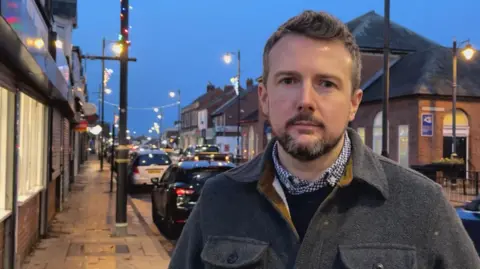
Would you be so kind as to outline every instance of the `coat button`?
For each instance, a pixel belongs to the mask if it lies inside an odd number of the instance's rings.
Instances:
[[[228,264],[232,264],[236,262],[238,259],[238,254],[235,252],[232,253],[228,256],[227,261]]]
[[[373,268],[374,269],[384,269],[384,267],[382,263],[378,263],[374,265]]]

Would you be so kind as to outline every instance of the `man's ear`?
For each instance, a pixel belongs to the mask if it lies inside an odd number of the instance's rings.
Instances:
[[[351,108],[350,110],[349,121],[353,121],[361,103],[363,95],[363,91],[360,89],[358,89],[354,91],[351,97]]]
[[[268,96],[267,88],[266,87],[264,83],[260,83],[258,86],[258,90],[259,104],[260,107],[262,112],[267,116],[269,115]]]

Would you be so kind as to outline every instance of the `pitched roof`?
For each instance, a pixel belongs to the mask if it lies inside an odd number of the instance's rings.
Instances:
[[[251,92],[254,91],[256,92],[257,88],[257,85],[255,85],[249,88],[250,89],[240,91],[240,92],[239,96],[235,95],[227,101],[221,106],[212,113],[211,112],[211,116],[217,116],[223,113],[230,107],[234,104],[236,104],[236,100],[238,100],[238,97],[242,98],[242,99]]]
[[[390,67],[390,98],[416,95],[452,96],[452,53],[451,48],[439,46],[409,54],[401,58]],[[476,57],[470,61],[465,61],[462,57],[458,57],[457,72],[457,95],[465,97],[480,97],[480,58]],[[383,96],[383,68],[375,79],[375,76],[369,85],[365,85],[363,102],[382,100]]]
[[[248,114],[240,120],[242,121],[240,122],[254,122],[258,121],[259,111],[260,110],[256,109],[255,110]]]
[[[383,49],[383,44],[384,40],[383,35],[384,17],[372,11],[367,13],[354,19],[347,23],[347,26],[354,36],[359,47],[363,49]],[[404,27],[392,21],[390,22],[390,47],[392,50],[411,51],[423,50],[434,45],[439,45],[439,44]]]
[[[183,109],[188,108],[198,102],[199,104],[199,109],[205,108],[205,103],[210,99],[214,99],[215,97],[216,96],[224,94],[222,93],[224,92],[220,89],[216,88],[209,91],[205,92],[201,95],[195,99],[187,105],[181,108]]]

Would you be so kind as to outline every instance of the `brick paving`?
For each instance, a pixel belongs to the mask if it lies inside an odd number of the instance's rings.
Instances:
[[[127,205],[128,223],[128,229],[129,235],[125,237],[117,237],[113,236],[115,221],[115,193],[109,194],[109,166],[104,166],[104,172],[99,172],[99,161],[89,161],[82,167],[81,172],[77,178],[63,211],[58,213],[51,225],[48,237],[41,240],[31,254],[24,261],[21,269],[133,269],[168,268],[169,255],[160,242],[164,240],[158,232],[154,232],[145,225],[145,218],[138,216],[138,210],[130,201]]]

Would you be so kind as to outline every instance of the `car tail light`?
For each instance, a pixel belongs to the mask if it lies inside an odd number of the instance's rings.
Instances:
[[[133,173],[135,174],[139,174],[140,173],[138,167],[134,166],[136,167],[133,167]]]
[[[179,188],[175,189],[176,194],[179,196],[190,195],[194,193],[194,190],[188,189]]]

